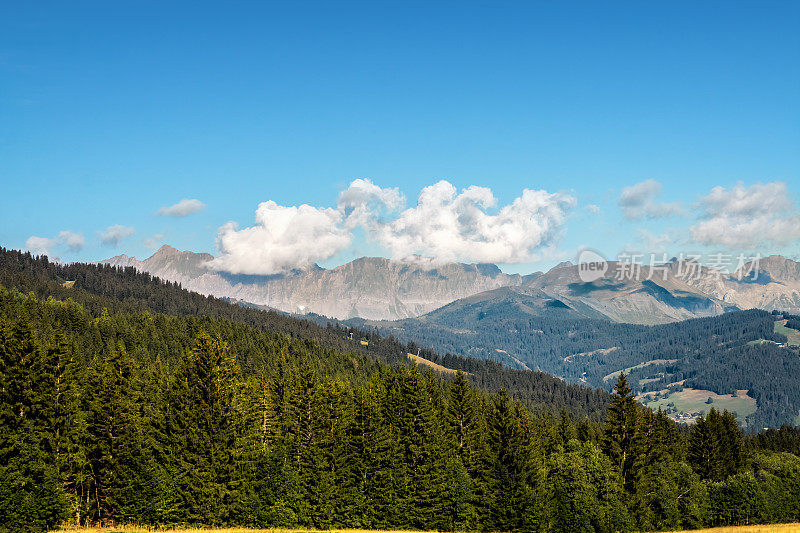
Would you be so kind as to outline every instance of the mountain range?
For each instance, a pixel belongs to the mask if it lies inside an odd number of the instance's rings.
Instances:
[[[166,244],[144,261],[122,254],[99,262],[122,267],[131,266],[200,293],[298,314],[312,313],[339,319],[395,320],[421,316],[431,312],[446,313],[452,306],[482,308],[484,313],[498,308],[536,315],[556,309],[578,317],[605,318],[617,322],[656,324],[721,314],[729,310],[754,308],[800,313],[800,264],[781,256],[768,256],[732,275],[719,274],[697,263],[675,259],[652,271],[646,266],[634,277],[623,275],[624,265],[610,261],[605,275],[591,282],[581,281],[578,266],[568,262],[560,264],[545,273],[537,272],[529,275],[505,274],[494,264],[431,263],[422,258],[406,261],[394,261],[384,258],[364,257],[331,269],[316,267],[274,275],[236,275],[208,269],[205,265],[214,257],[209,254],[178,250]]]
[[[122,254],[99,262],[122,267],[132,267],[169,281],[178,282],[185,288],[203,294],[232,299],[297,314],[312,313],[340,319],[358,317],[377,320],[390,320],[419,316],[460,298],[501,287],[523,285],[539,274],[526,276],[505,274],[496,265],[452,263],[435,266],[422,259],[401,262],[382,258],[364,257],[331,269],[325,269],[318,266],[277,275],[235,275],[208,269],[204,266],[214,257],[209,254],[180,251],[166,244],[144,261]]]

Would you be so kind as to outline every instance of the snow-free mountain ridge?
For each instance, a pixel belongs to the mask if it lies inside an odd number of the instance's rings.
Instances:
[[[374,257],[364,257],[331,269],[314,267],[271,276],[237,275],[211,270],[206,265],[214,257],[210,254],[181,251],[165,245],[144,261],[122,254],[100,262],[123,267],[131,266],[200,293],[239,300],[292,313],[314,313],[340,319],[359,317],[370,320],[394,320],[421,316],[445,306],[496,307],[502,302],[506,310],[518,307],[522,314],[537,314],[565,308],[579,316],[607,318],[619,322],[654,324],[720,314],[730,310],[756,308],[800,313],[800,263],[778,255],[762,258],[757,265],[746,265],[740,275],[721,275],[696,263],[674,260],[651,272],[646,266],[635,277],[619,275],[619,264],[611,261],[606,275],[590,283],[580,280],[578,267],[569,262],[561,263],[547,272],[528,275],[505,274],[496,265],[452,263],[435,265],[422,259],[398,261]]]

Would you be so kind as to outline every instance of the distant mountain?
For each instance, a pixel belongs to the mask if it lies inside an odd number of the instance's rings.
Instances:
[[[666,323],[693,318],[718,315],[738,307],[735,303],[724,301],[687,282],[682,276],[689,266],[685,263],[672,262],[652,270],[648,267],[644,267],[634,275],[624,270],[625,266],[615,261],[610,261],[605,275],[592,282],[581,281],[578,265],[562,264],[525,284],[525,289],[539,291],[547,297],[561,301],[564,305],[578,313],[591,318],[602,316],[617,322],[648,324]]]
[[[743,309],[756,308],[768,310],[777,310],[800,314],[800,263],[778,255],[772,255],[746,265],[733,275],[717,277],[712,275],[706,276],[691,277],[687,282],[693,289]]]
[[[120,266],[131,266],[200,293],[301,314],[312,313],[339,319],[358,317],[373,320],[394,320],[420,316],[447,305],[437,316],[466,306],[480,312],[504,312],[537,315],[544,313],[565,313],[559,307],[586,318],[605,318],[618,322],[656,324],[721,314],[730,310],[756,308],[800,313],[800,263],[780,256],[769,256],[733,275],[719,275],[695,262],[674,260],[652,271],[645,266],[637,277],[619,275],[625,269],[619,262],[609,262],[605,276],[590,283],[581,282],[578,266],[568,262],[561,263],[544,274],[537,273],[526,276],[504,274],[496,265],[451,263],[436,266],[421,260],[405,262],[378,258],[361,258],[332,269],[318,267],[270,276],[237,275],[209,270],[205,265],[214,257],[210,254],[181,251],[165,245],[144,261],[123,254],[100,262]]]
[[[148,259],[140,260],[125,254],[98,262],[119,266],[131,266],[160,278],[180,283],[185,288],[203,294],[229,298],[293,313],[314,313],[340,319],[355,317],[379,320],[419,316],[460,298],[501,287],[521,285],[533,279],[536,275],[525,276],[504,274],[496,265],[451,263],[440,265],[433,265],[418,261],[402,262],[379,258],[361,258],[332,269],[324,269],[317,266],[307,270],[297,270],[286,274],[267,276],[237,275],[209,270],[204,265],[214,257],[209,254],[180,251],[165,244]]]

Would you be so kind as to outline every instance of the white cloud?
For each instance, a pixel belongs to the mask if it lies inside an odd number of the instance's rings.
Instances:
[[[399,210],[405,205],[405,198],[398,188],[381,188],[368,179],[356,179],[339,195],[338,206],[343,215],[346,225],[351,228],[358,226],[367,226],[375,223],[382,214]]]
[[[649,179],[628,187],[623,188],[618,200],[618,204],[626,218],[631,219],[652,218],[662,218],[682,214],[683,210],[678,202],[657,202],[658,198],[661,194],[662,184],[655,180]]]
[[[80,233],[74,233],[68,230],[64,230],[59,233],[58,238],[59,244],[65,245],[69,251],[74,253],[83,249],[86,243],[84,236]]]
[[[585,209],[589,212],[593,214],[599,214],[601,210],[599,206],[595,204],[586,204]]]
[[[217,240],[220,255],[208,264],[213,269],[246,274],[272,274],[309,266],[315,262],[327,259],[350,245],[354,229],[362,227],[369,239],[386,248],[394,259],[403,259],[418,255],[428,256],[430,262],[461,261],[513,263],[535,260],[538,253],[552,249],[561,234],[568,210],[576,204],[575,198],[567,194],[528,190],[494,214],[488,212],[497,208],[497,200],[489,188],[472,186],[459,192],[446,180],[422,189],[415,207],[399,211],[406,201],[398,188],[382,188],[365,179],[356,179],[340,194],[336,208],[281,206],[272,201],[261,203],[256,212],[256,225],[241,229],[232,221],[219,228]]]
[[[699,207],[702,211],[701,220],[690,228],[691,235],[696,242],[708,245],[717,245],[732,249],[754,249],[760,246],[773,245],[784,245],[800,239],[800,218],[796,204],[790,195],[785,183],[776,181],[764,184],[760,183],[745,187],[741,182],[729,189],[719,186],[712,189],[708,195],[701,198]]]
[[[62,230],[56,238],[52,238],[33,236],[29,237],[26,241],[26,248],[36,255],[46,255],[51,256],[54,248],[66,248],[68,252],[75,253],[81,250],[85,247],[85,237],[80,233],[75,233],[69,230]]]
[[[121,240],[128,237],[134,233],[134,228],[116,224],[111,226],[110,226],[104,230],[99,232],[102,244],[104,245],[116,247]]]
[[[157,213],[160,216],[184,217],[202,210],[206,207],[206,204],[197,199],[183,199],[173,205],[160,208]]]
[[[490,188],[471,186],[458,193],[453,185],[444,180],[422,189],[416,206],[405,210],[394,220],[369,228],[371,237],[390,251],[393,258],[400,259],[416,254],[432,257],[438,262],[455,261],[514,263],[536,260],[536,249],[552,244],[560,235],[568,210],[576,204],[575,198],[567,194],[526,190],[510,204],[502,207],[495,215],[486,212],[498,204]]]
[[[26,240],[25,246],[33,255],[45,255],[50,256],[52,248],[53,248],[58,244],[56,240],[51,238],[32,236]]]
[[[221,255],[208,263],[211,268],[238,274],[275,274],[294,268],[306,267],[317,261],[329,258],[349,245],[351,241],[351,232],[344,228],[342,212],[331,208],[318,208],[303,204],[299,206],[281,206],[272,201],[260,203],[256,211],[256,225],[239,230],[236,223],[230,221],[218,230],[217,243]]]

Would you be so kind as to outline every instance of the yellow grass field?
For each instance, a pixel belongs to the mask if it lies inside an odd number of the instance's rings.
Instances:
[[[57,530],[53,533],[140,533],[160,531],[175,533],[311,533],[312,530],[290,529],[255,529],[233,528],[209,529],[186,529],[182,528],[158,530],[129,526],[119,526],[115,528],[65,528]],[[726,527],[698,530],[692,530],[691,533],[800,533],[800,524],[755,525],[751,526]],[[329,530],[324,533],[413,533],[409,531],[388,531],[346,529],[342,530]],[[689,531],[675,533],[690,533]]]
[[[119,526],[111,528],[86,528],[66,527],[54,530],[50,533],[155,533],[159,532],[170,533],[436,533],[434,532],[413,532],[406,530],[401,531],[383,530],[335,529],[327,530],[323,531],[319,530],[295,529],[258,529],[236,528],[183,528],[179,527],[172,529],[155,529],[133,526]]]
[[[796,533],[800,532],[800,524],[796,523],[792,524],[757,525],[750,526],[723,527],[699,530],[692,530],[696,533],[700,532],[707,533]],[[688,533],[688,531],[684,532],[675,532],[678,533]]]

